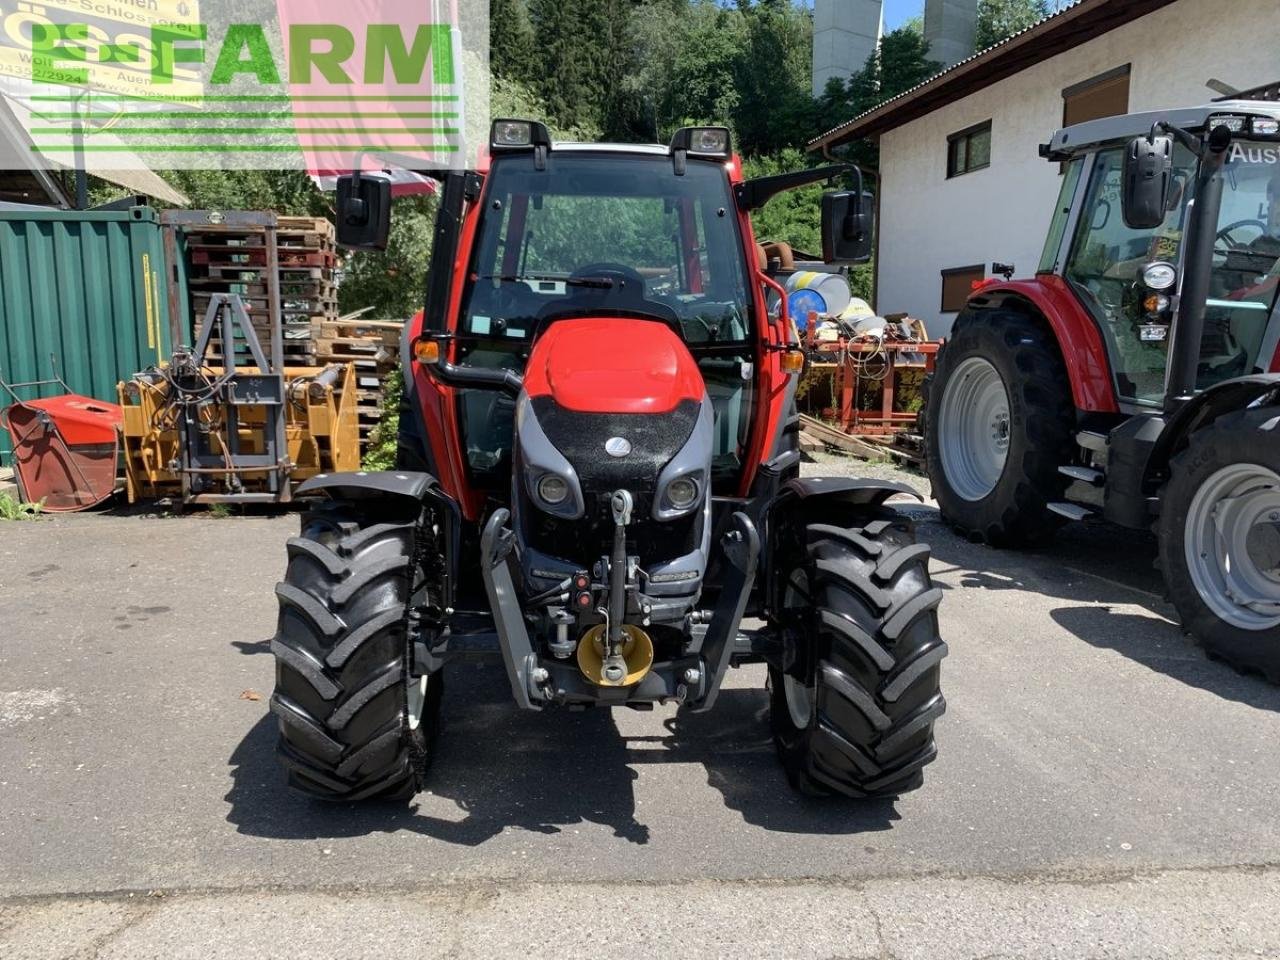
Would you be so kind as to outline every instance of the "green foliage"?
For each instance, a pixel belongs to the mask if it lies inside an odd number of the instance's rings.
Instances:
[[[813,34],[812,13],[785,0],[738,0],[738,8],[746,22],[746,45],[735,65],[735,81],[741,98],[733,120],[744,153],[768,152],[805,142],[813,132],[817,119],[814,102],[810,94]]]
[[[362,468],[370,471],[389,470],[394,468],[396,464],[397,442],[400,406],[404,389],[403,375],[401,368],[396,368],[387,379],[384,385],[381,418],[371,434],[368,448],[362,460]]]
[[[752,215],[753,229],[758,242],[776,241],[789,243],[794,249],[817,255],[821,254],[820,219],[820,206],[823,184],[817,184],[777,195]],[[749,179],[794,171],[815,165],[815,156],[794,148],[788,148],[773,154],[753,157],[744,161],[744,176]]]
[[[32,503],[20,501],[8,493],[2,493],[0,497],[0,521],[18,521],[35,519],[43,512],[43,501]]]
[[[339,293],[339,310],[347,313],[371,305],[375,317],[406,319],[422,306],[426,287],[426,273],[429,264],[437,200],[434,195],[415,195],[395,199],[392,204],[391,227],[387,249],[383,251],[358,251],[347,260]]]
[[[534,68],[535,36],[525,0],[490,0],[490,70],[495,77],[510,78],[529,76]],[[495,110],[493,116],[505,116]]]
[[[747,21],[738,11],[726,9],[711,0],[682,1],[654,0],[637,7],[630,20],[631,43],[635,52],[635,69],[623,77],[622,84],[634,113],[632,121],[637,138],[666,143],[678,127],[703,123],[734,123],[743,98],[736,82],[737,67],[747,46]]]
[[[982,51],[998,43],[1049,15],[1050,9],[1047,0],[978,0],[977,17],[975,28],[975,50]]]
[[[159,172],[169,184],[187,196],[193,209],[240,210],[272,210],[282,215],[309,216],[323,216],[329,214],[329,203],[305,172],[297,170],[170,170]],[[128,195],[128,190],[106,181],[91,177],[89,196],[90,205],[109,202]]]

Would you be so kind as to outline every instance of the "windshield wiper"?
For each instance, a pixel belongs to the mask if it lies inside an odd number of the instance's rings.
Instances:
[[[521,275],[478,275],[476,280],[495,280],[501,282],[550,282],[563,283],[569,286],[584,287],[602,289],[611,289],[614,285],[614,281],[606,277],[576,277],[530,274]]]

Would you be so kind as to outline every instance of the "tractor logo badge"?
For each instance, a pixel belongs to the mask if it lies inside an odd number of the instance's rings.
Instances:
[[[632,445],[625,437],[613,437],[605,442],[605,450],[611,457],[618,458],[627,456],[632,451]]]

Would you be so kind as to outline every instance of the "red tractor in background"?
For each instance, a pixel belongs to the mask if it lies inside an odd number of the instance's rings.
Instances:
[[[936,753],[932,725],[943,712],[936,589],[909,519],[884,505],[889,496],[913,491],[896,483],[800,476],[795,388],[803,362],[780,288],[753,236],[749,213],[781,191],[847,174],[838,166],[744,182],[725,128],[683,128],[669,145],[555,144],[539,122],[499,120],[478,169],[444,173],[425,306],[405,331],[405,382],[396,470],[326,475],[304,482],[297,495],[324,498],[303,517],[301,535],[290,540],[274,652],[278,673],[270,707],[279,719],[279,753],[292,786],[312,796],[341,801],[410,796],[419,789],[438,729],[445,665],[452,657],[490,652],[504,664],[514,703],[523,708],[677,705],[697,711],[713,707],[728,667],[750,661],[768,664],[773,735],[790,782],[804,792],[882,798],[914,789]],[[379,248],[386,243],[390,196],[385,177],[355,174],[338,182],[338,240],[349,246]],[[822,197],[824,259],[832,264],[867,259],[872,229],[859,178],[857,190]]]
[[[1063,168],[1062,187],[1038,271],[1032,279],[987,281],[971,295],[938,362],[929,391],[926,430],[929,472],[943,516],[962,532],[999,547],[1041,542],[1063,523],[1098,516],[1123,526],[1156,530],[1160,567],[1184,628],[1214,656],[1280,683],[1280,200],[1280,104],[1243,95],[1196,108],[1104,118],[1059,130],[1040,153]]]

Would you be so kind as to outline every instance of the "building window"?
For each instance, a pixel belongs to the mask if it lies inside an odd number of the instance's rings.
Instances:
[[[1062,91],[1063,103],[1063,125],[1067,126],[1092,120],[1128,113],[1130,65],[1126,64],[1066,88]]]
[[[946,313],[958,312],[962,309],[970,294],[974,283],[985,278],[985,268],[983,264],[941,270],[941,312]]]
[[[947,177],[950,178],[989,166],[991,146],[991,120],[948,136],[947,169]]]

